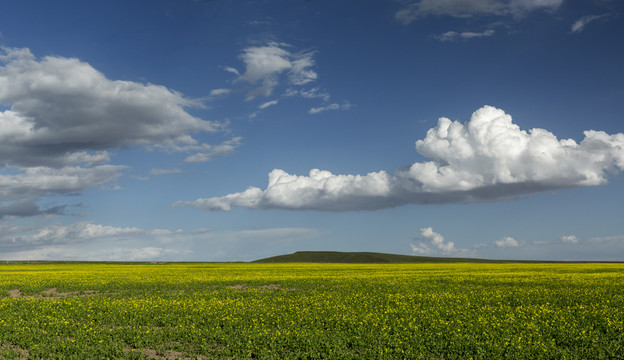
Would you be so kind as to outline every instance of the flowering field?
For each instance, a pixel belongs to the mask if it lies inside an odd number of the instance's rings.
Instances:
[[[0,359],[82,359],[86,358],[167,359],[281,359],[285,358],[318,359],[372,358],[381,359],[575,359],[624,358],[624,264],[401,264],[379,265],[323,264],[64,264],[0,265]]]

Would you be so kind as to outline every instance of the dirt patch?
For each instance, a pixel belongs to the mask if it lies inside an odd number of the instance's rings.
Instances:
[[[227,286],[228,289],[241,290],[246,290],[248,288],[247,284],[237,284],[235,285]]]
[[[100,294],[100,292],[93,290],[82,291],[64,292],[60,292],[55,288],[50,288],[43,291],[38,294],[32,295],[27,296],[23,295],[19,289],[13,289],[8,291],[10,298],[49,298],[54,299],[66,297],[88,297]]]
[[[146,348],[131,348],[127,347],[124,351],[126,355],[133,353],[139,353],[148,358],[149,359],[156,359],[173,360],[182,359],[186,360],[197,359],[207,359],[207,357],[200,355],[196,357],[186,357],[184,353],[182,352],[171,350],[167,350],[159,351],[154,349]]]
[[[267,285],[263,285],[259,287],[260,289],[271,290],[278,290],[282,288],[279,285],[275,284],[269,284]]]
[[[261,291],[276,291],[278,290],[293,291],[297,289],[288,288],[285,288],[277,284],[266,284],[268,285],[263,285],[256,287]],[[251,287],[250,287],[246,284],[238,284],[234,285],[228,286],[225,288],[244,291],[245,290],[251,290],[255,288]]]
[[[0,340],[0,353],[7,352],[13,352],[13,353],[18,355],[17,360],[28,360],[29,358],[29,354],[28,350],[20,348],[14,345],[10,344],[4,343]]]

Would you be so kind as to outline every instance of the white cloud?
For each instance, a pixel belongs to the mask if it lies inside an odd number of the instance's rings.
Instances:
[[[227,94],[231,93],[231,89],[223,88],[218,88],[220,89],[215,89],[211,90],[210,95],[213,96],[227,95]]]
[[[494,245],[497,247],[519,247],[519,245],[518,241],[511,237],[505,237],[501,239],[494,241]]]
[[[568,236],[563,236],[561,237],[561,241],[565,243],[573,243],[575,244],[579,242],[578,238],[576,236],[572,235],[566,235]]]
[[[278,104],[278,100],[273,100],[264,103],[258,106],[259,109],[265,109],[271,106]]]
[[[340,109],[340,105],[336,103],[332,103],[334,104],[329,104],[325,106],[317,107],[310,108],[308,112],[310,114],[316,114],[324,111],[331,110],[336,110]]]
[[[608,173],[616,173],[624,169],[624,133],[610,135],[604,132],[591,130],[585,131],[585,138],[579,143],[571,139],[560,140],[549,131],[537,128],[525,132],[512,122],[511,116],[494,107],[485,106],[473,113],[467,124],[441,117],[436,127],[429,130],[425,138],[416,142],[416,151],[431,160],[416,163],[391,173],[382,170],[364,175],[339,175],[313,168],[307,176],[293,175],[279,169],[271,171],[266,189],[251,187],[244,191],[223,196],[176,202],[175,206],[191,206],[205,210],[229,210],[233,207],[334,211],[373,210],[394,207],[406,204],[457,203],[509,200],[520,195],[555,189],[606,184]]]
[[[420,18],[432,15],[437,16],[449,16],[459,18],[467,18],[475,16],[506,16],[521,17],[533,11],[540,10],[555,10],[562,4],[563,0],[454,0],[420,0],[405,7],[397,12],[395,15],[396,20],[404,24],[408,24]]]
[[[412,249],[412,254],[419,255],[427,255],[431,254],[431,250],[425,243],[421,242],[417,243],[419,244],[414,244],[410,243],[411,251]]]
[[[323,101],[328,102],[330,98],[330,94],[326,92],[321,91],[317,86],[316,88],[307,89],[307,90],[303,89],[299,91],[299,95],[305,98],[321,98]]]
[[[54,224],[45,226],[34,231],[27,229],[23,229],[17,234],[10,236],[3,235],[0,239],[0,249],[8,250],[13,249],[24,249],[53,244],[65,244],[80,243],[93,240],[100,240],[108,238],[131,236],[146,234],[146,231],[141,229],[132,227],[120,228],[95,224],[88,222],[80,222],[69,225]]]
[[[224,70],[231,73],[236,75],[239,76],[240,76],[240,72],[236,69],[232,67],[224,67]]]
[[[454,31],[449,31],[439,35],[435,36],[435,38],[441,41],[455,41],[459,39],[467,40],[470,39],[482,37],[488,37],[494,35],[495,31],[492,29],[488,29],[481,32],[463,32],[459,33]]]
[[[342,104],[342,105],[335,103],[334,103],[319,107],[314,107],[309,109],[308,113],[311,114],[316,114],[324,111],[333,110],[348,110],[353,106],[347,101]]]
[[[585,26],[591,22],[604,17],[608,16],[608,14],[603,14],[601,15],[590,15],[581,17],[580,19],[575,22],[574,23],[571,27],[571,33],[578,33],[582,32]]]
[[[288,82],[293,85],[304,85],[317,79],[317,73],[311,69],[314,65],[313,56],[315,52],[308,52],[292,53],[286,49],[290,45],[279,43],[271,42],[263,46],[253,46],[244,49],[241,58],[245,65],[245,71],[241,76],[239,73],[239,79],[253,85],[259,84],[260,85],[248,92],[246,100],[251,100],[258,96],[262,96],[266,97],[271,95],[273,90],[279,83],[279,77],[282,73],[286,73],[288,77]],[[233,68],[225,68],[234,70]]]
[[[195,152],[207,159],[230,152],[239,144],[241,138],[235,138],[218,145],[202,143],[193,137],[195,133],[212,133],[225,130],[225,124],[200,119],[188,113],[185,109],[203,107],[201,103],[159,85],[110,80],[87,63],[74,58],[51,56],[38,59],[27,49],[1,48],[0,53],[0,156],[0,217],[62,213],[62,207],[40,209],[37,203],[42,197],[53,195],[74,195],[88,188],[102,186],[117,179],[126,166],[104,165],[111,160],[107,149],[134,146],[144,146],[146,150],[159,149],[169,152]],[[110,184],[111,189],[120,187]]]
[[[171,260],[206,261],[251,260],[262,257],[272,246],[284,246],[297,241],[318,237],[320,233],[317,229],[307,228],[276,228],[233,230],[201,229],[193,231],[158,229],[144,229],[133,227],[116,227],[97,224],[87,221],[66,225],[54,224],[37,227],[22,227],[0,223],[0,252],[2,259],[79,260],[107,260],[126,261]]]
[[[185,111],[185,107],[202,107],[201,103],[161,86],[128,81],[110,80],[88,64],[77,59],[49,55],[38,61],[28,49],[5,49],[0,58],[0,90],[0,104],[10,104],[11,109],[0,112],[0,155],[6,164],[24,166],[61,166],[84,162],[84,156],[104,156],[102,152],[94,154],[85,152],[117,147],[137,145],[155,145],[166,148],[199,144],[190,134],[197,132],[216,132],[223,129],[223,124],[199,119]]]
[[[87,168],[81,167],[65,167],[61,168],[37,167],[31,167],[22,169],[16,174],[0,175],[0,204],[4,201],[9,201],[36,198],[48,195],[62,195],[76,193],[82,191],[87,188],[99,186],[117,179],[120,175],[125,166],[105,165]]]
[[[10,260],[41,260],[98,261],[174,261],[191,255],[191,251],[151,246],[139,247],[109,247],[105,249],[96,249],[64,244],[66,245],[52,245],[39,247],[32,249],[3,253],[3,259]]]
[[[440,251],[444,254],[448,255],[457,251],[455,247],[453,242],[445,242],[443,236],[436,232],[430,227],[425,228],[421,228],[420,233],[422,237],[429,240],[431,245],[436,247]]]
[[[624,235],[615,235],[617,236],[599,237],[594,237],[589,239],[589,242],[594,244],[601,243],[619,243],[624,244]]]
[[[231,153],[237,149],[240,145],[243,137],[236,137],[222,143],[218,145],[209,145],[205,144],[199,149],[202,151],[195,154],[187,157],[184,161],[193,163],[206,162],[211,160],[215,157],[219,156],[223,156]]]

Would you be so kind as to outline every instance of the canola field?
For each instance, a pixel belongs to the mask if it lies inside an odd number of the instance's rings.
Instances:
[[[0,359],[624,359],[624,264],[386,264],[382,265],[326,264],[73,264],[0,265]]]

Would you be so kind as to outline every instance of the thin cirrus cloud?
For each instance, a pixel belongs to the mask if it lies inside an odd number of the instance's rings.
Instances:
[[[437,39],[444,42],[460,40],[467,40],[475,38],[489,37],[495,34],[495,30],[491,29],[489,29],[479,32],[469,32],[471,31],[461,32],[449,31],[433,37]]]
[[[609,15],[607,14],[603,14],[601,15],[592,15],[584,16],[579,19],[575,22],[573,24],[571,27],[571,33],[579,33],[583,31],[585,27],[586,26],[590,23],[594,21],[605,17]]]
[[[571,139],[559,139],[552,133],[543,129],[521,130],[503,110],[486,105],[473,113],[467,123],[440,118],[436,127],[429,130],[425,138],[416,142],[416,151],[430,161],[418,162],[390,173],[382,170],[364,175],[339,175],[313,168],[307,176],[290,174],[280,168],[269,172],[267,188],[250,187],[244,191],[219,197],[202,198],[192,201],[178,201],[173,206],[189,206],[212,211],[228,211],[234,208],[340,211],[375,210],[410,204],[466,203],[511,200],[519,195],[572,187],[601,185],[607,183],[608,173],[616,173],[624,168],[624,133],[610,135],[601,131],[588,130],[584,132],[585,138],[579,143]]]
[[[278,100],[274,100],[266,102],[258,106],[258,109],[265,109],[271,106],[278,104]]]
[[[502,0],[420,0],[409,5],[398,11],[395,15],[395,19],[404,24],[408,24],[421,18],[428,16],[449,16],[459,18],[468,18],[476,16],[510,16],[518,18],[537,10],[556,10],[563,2],[563,0],[543,0],[539,1],[531,0],[516,0],[512,1]]]
[[[309,109],[308,113],[311,114],[317,114],[325,111],[332,110],[348,110],[353,106],[347,101],[346,100],[343,104],[339,104],[335,103],[325,105],[318,107],[313,107]]]

